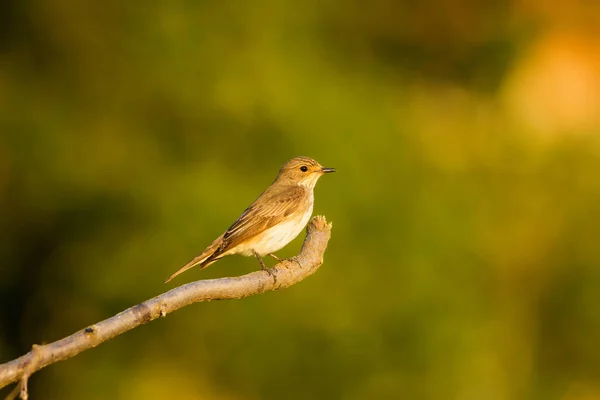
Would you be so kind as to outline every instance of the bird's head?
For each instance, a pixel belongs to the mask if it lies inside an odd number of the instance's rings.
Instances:
[[[311,189],[315,186],[317,181],[323,174],[337,171],[333,168],[327,168],[322,166],[316,161],[308,157],[301,156],[291,159],[282,166],[276,179],[276,182],[301,185]]]

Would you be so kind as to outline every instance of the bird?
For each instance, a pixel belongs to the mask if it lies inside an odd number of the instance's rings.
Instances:
[[[203,269],[214,263],[223,257],[233,254],[240,254],[244,256],[255,256],[260,263],[261,269],[270,273],[262,260],[263,256],[268,255],[281,261],[274,253],[296,238],[306,225],[312,214],[314,201],[314,187],[321,176],[328,173],[336,172],[335,168],[324,167],[315,160],[304,156],[293,158],[285,163],[280,169],[275,180],[241,215],[227,230],[213,241],[205,250],[167,278],[165,284],[175,277],[193,267],[198,266]]]

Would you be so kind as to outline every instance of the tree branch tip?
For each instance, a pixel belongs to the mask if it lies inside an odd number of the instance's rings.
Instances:
[[[313,217],[307,227],[307,230],[309,233],[314,231],[315,230],[326,230],[324,229],[330,230],[332,227],[332,223],[328,223],[324,215],[318,215]]]

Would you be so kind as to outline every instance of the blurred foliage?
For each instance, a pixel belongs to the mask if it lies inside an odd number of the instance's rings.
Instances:
[[[185,1],[138,3],[10,0],[0,3],[0,360],[7,361],[27,351],[33,343],[51,342],[168,289],[162,279],[210,244],[271,181],[282,163],[296,155],[308,155],[340,171],[319,181],[315,213],[324,214],[335,226],[323,268],[314,277],[288,290],[242,300],[194,305],[35,375],[30,382],[33,399],[309,399],[600,399],[600,179],[600,8],[595,2],[539,1],[514,2],[372,1],[241,2]],[[178,281],[242,274],[258,268],[255,260],[232,256],[204,271],[190,271]],[[279,253],[288,257],[299,251],[300,238]]]

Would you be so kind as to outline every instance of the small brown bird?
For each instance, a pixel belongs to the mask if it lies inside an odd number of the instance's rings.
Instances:
[[[325,173],[336,172],[335,168],[324,168],[316,161],[307,157],[296,157],[284,164],[275,180],[242,214],[227,230],[215,240],[198,256],[167,278],[166,283],[183,272],[197,265],[202,269],[207,267],[221,258],[231,254],[238,254],[257,257],[263,270],[267,269],[261,257],[267,254],[279,260],[273,253],[281,249],[298,236],[307,223],[313,211],[314,195],[314,188],[319,178]]]

